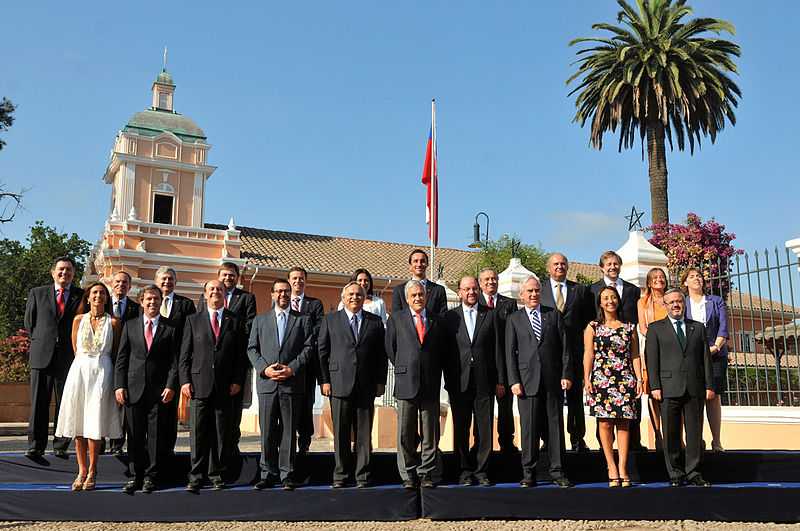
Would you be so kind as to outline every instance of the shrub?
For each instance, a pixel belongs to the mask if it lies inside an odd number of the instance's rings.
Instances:
[[[24,382],[29,381],[30,377],[29,354],[30,340],[25,330],[18,330],[17,333],[0,341],[0,382]]]

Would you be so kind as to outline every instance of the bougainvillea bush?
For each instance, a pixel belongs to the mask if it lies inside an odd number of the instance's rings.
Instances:
[[[695,213],[689,212],[684,224],[662,223],[653,225],[647,228],[654,235],[648,240],[666,254],[671,277],[676,278],[689,267],[701,267],[706,279],[711,279],[711,292],[725,295],[731,287],[729,280],[725,277],[730,268],[732,257],[744,251],[732,247],[731,242],[736,238],[735,234],[724,232],[725,226],[717,223],[713,217],[705,222]]]
[[[26,330],[20,330],[16,333],[0,341],[0,383],[11,382],[25,382],[30,379],[29,356],[30,341]]]

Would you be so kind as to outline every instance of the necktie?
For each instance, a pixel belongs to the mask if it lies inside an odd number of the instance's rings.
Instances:
[[[152,319],[148,319],[146,323],[145,332],[145,340],[148,352],[152,344],[153,339],[152,324]]]
[[[537,340],[541,340],[541,326],[539,313],[534,311],[535,312],[531,312],[531,322],[533,330],[537,339]]]
[[[279,345],[283,344],[285,329],[285,312],[279,312],[278,315],[278,325],[277,323]]]
[[[160,310],[160,315],[167,318],[169,317],[169,313],[167,305],[168,305],[168,298],[164,296]]]
[[[64,312],[65,306],[65,288],[59,288],[57,298],[57,317],[60,319]]]
[[[418,337],[421,345],[423,343],[425,330],[424,328],[423,319],[420,313],[416,313],[416,329]]]
[[[292,299],[292,309],[298,312],[300,311],[300,297],[296,297]]]
[[[468,334],[471,342],[473,340],[474,332],[474,320],[473,315],[474,309],[470,308],[466,310],[467,315],[466,322]]]
[[[121,316],[121,301],[117,300],[114,304],[114,316],[118,318],[122,317]]]
[[[215,311],[212,315],[211,319],[212,329],[214,333],[215,339],[218,338],[219,332],[220,331],[218,319],[219,319],[219,314]]]
[[[350,321],[350,325],[352,330],[355,341],[358,341],[358,319],[356,314],[353,314]]]
[[[564,298],[561,289],[562,284],[558,282],[557,287],[556,302],[556,306],[558,310],[563,312],[565,304]]]
[[[224,308],[228,309],[228,302],[230,295],[231,294],[226,294],[225,298],[224,299]]]
[[[489,308],[493,308],[494,306],[494,298],[493,296],[489,296],[487,302],[487,304]]]
[[[676,328],[677,336],[682,348],[685,348],[686,342],[686,338],[683,330],[681,321],[676,321]]]

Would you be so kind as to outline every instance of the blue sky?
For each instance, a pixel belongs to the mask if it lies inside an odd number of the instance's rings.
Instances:
[[[605,250],[619,248],[627,238],[627,216],[633,204],[650,218],[647,166],[638,148],[618,153],[612,136],[602,152],[588,148],[588,131],[573,124],[574,105],[565,86],[576,51],[566,45],[572,38],[593,35],[592,22],[614,22],[618,7],[612,0],[578,0],[559,2],[245,2],[11,3],[2,10],[9,23],[0,37],[0,93],[18,105],[15,125],[2,136],[8,144],[0,153],[0,178],[8,188],[30,187],[22,214],[2,228],[5,237],[23,239],[34,219],[95,241],[108,215],[111,188],[101,180],[115,136],[134,113],[151,105],[151,86],[162,65],[163,46],[168,45],[167,68],[176,81],[175,108],[202,126],[212,147],[208,161],[219,168],[209,181],[205,222],[226,223],[231,216],[240,225],[310,233],[426,244],[425,190],[420,181],[430,121],[430,99],[436,97],[439,150],[440,206],[440,247],[467,248],[477,211],[490,215],[490,237],[512,232],[529,242],[565,252],[571,260],[593,262]],[[694,0],[695,15],[729,19],[738,29],[733,39],[743,50],[736,79],[743,92],[735,127],[727,126],[713,146],[707,138],[697,152],[668,152],[671,221],[681,221],[689,210],[717,220],[738,236],[734,243],[748,251],[778,246],[800,234],[796,205],[796,141],[798,65],[791,52],[800,5],[790,1]]]

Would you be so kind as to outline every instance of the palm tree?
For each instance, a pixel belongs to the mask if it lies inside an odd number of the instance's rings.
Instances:
[[[729,22],[713,18],[695,18],[681,23],[684,17],[694,13],[684,0],[637,0],[638,12],[624,0],[617,0],[621,8],[617,18],[624,26],[599,23],[591,27],[596,30],[605,30],[611,33],[610,38],[581,38],[571,41],[569,46],[590,41],[594,46],[576,51],[578,71],[567,80],[567,85],[581,77],[580,82],[568,95],[578,93],[575,104],[578,109],[573,122],[579,122],[582,128],[591,117],[590,145],[602,150],[603,134],[608,130],[614,132],[619,128],[619,151],[633,147],[638,129],[644,159],[644,139],[646,135],[653,224],[669,222],[665,136],[673,150],[673,134],[680,150],[684,150],[686,137],[692,154],[696,143],[700,147],[700,134],[710,137],[713,144],[726,119],[734,126],[736,122],[734,110],[742,93],[727,73],[738,71],[732,57],[741,55],[740,47],[726,39],[700,37],[706,32],[735,34],[735,27]]]

